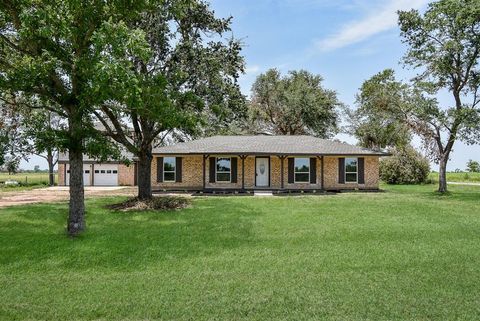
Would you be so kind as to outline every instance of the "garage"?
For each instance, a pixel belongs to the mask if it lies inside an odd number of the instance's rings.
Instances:
[[[91,184],[91,165],[84,164],[83,167],[83,178],[84,186],[90,186]],[[66,168],[65,185],[69,186],[70,175],[70,171],[69,164],[66,164]]]
[[[118,164],[94,164],[93,171],[93,185],[98,186],[118,186]]]
[[[118,164],[84,164],[83,169],[83,178],[85,186],[118,186]],[[66,165],[65,185],[69,186],[70,173],[69,164]]]

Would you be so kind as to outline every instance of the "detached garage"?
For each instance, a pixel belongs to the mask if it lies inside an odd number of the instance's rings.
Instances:
[[[83,171],[83,178],[85,186],[115,186],[119,185],[118,175],[119,165],[117,164],[84,164]],[[70,175],[70,171],[69,164],[65,164],[65,185],[69,186]]]

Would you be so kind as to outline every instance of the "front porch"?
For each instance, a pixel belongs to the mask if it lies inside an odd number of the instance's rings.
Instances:
[[[232,154],[228,155],[222,154],[203,154],[201,155],[167,155],[154,158],[152,176],[153,190],[181,190],[213,192],[227,191],[248,192],[255,190],[271,190],[275,192],[292,190],[319,191],[324,191],[324,169],[323,155],[260,155]]]

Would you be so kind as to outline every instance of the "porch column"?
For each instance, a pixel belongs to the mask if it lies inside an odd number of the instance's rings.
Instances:
[[[242,161],[242,190],[245,190],[245,166],[244,166],[246,155],[239,155]]]
[[[321,184],[321,189],[324,190],[324,156],[321,156]]]
[[[205,191],[206,183],[206,159],[210,156],[208,155],[204,155],[202,156],[203,160],[203,188]]]
[[[277,156],[279,157],[281,166],[281,189],[285,188],[284,187],[284,159],[288,156],[282,155]]]

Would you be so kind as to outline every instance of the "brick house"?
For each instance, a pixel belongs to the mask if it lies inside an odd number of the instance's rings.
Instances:
[[[376,190],[379,185],[379,157],[389,154],[351,145],[309,136],[216,136],[153,149],[154,158],[152,165],[152,190],[249,190],[258,189],[281,190],[342,190],[353,189]],[[136,185],[136,165],[127,166],[122,164],[100,164],[92,162],[86,164],[92,185],[98,185],[97,181],[106,182],[100,176],[110,168],[111,174],[116,170],[116,175],[110,182],[119,185]],[[67,162],[59,162],[59,173],[66,170]],[[58,181],[65,183],[65,173]]]

